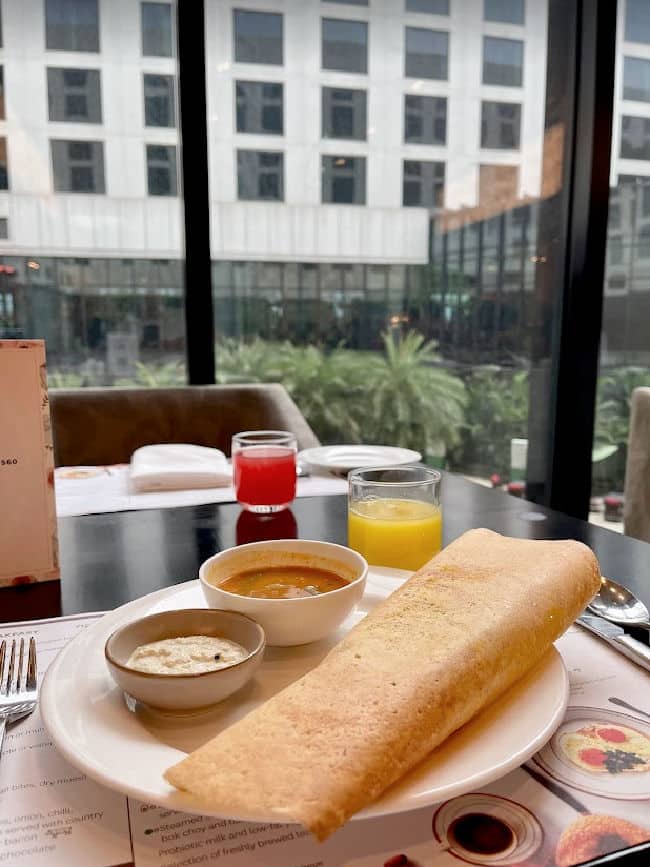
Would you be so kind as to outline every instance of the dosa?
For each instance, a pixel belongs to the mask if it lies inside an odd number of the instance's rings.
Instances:
[[[175,786],[199,796],[214,810],[273,816],[280,822],[300,822],[322,841],[424,758],[427,754],[530,670],[580,613],[599,588],[600,572],[596,558],[586,546],[574,541],[539,541],[512,539],[482,528],[465,533],[415,574],[368,615],[312,670],[167,771],[164,777]]]

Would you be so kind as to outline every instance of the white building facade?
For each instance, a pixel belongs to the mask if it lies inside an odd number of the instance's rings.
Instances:
[[[487,20],[483,0],[416,1],[370,0],[367,4],[300,0],[208,0],[206,26],[212,258],[217,259],[410,263],[427,262],[430,206],[404,205],[405,164],[441,164],[444,179],[437,205],[454,210],[479,203],[481,166],[511,167],[514,198],[539,195],[543,133],[546,44],[546,4],[520,1],[510,5],[524,10],[521,23]],[[170,98],[176,103],[176,58],[147,54],[142,32],[148,7],[173,22],[176,12],[170,4],[115,0],[4,0],[2,7],[2,55],[5,107],[0,133],[6,140],[8,191],[0,193],[0,217],[7,218],[7,238],[0,243],[7,253],[44,256],[183,257],[181,204],[177,195],[148,194],[147,146],[179,148],[177,107],[164,125],[151,126],[145,112],[145,76],[171,81]],[[237,82],[282,85],[282,133],[237,131]],[[85,98],[100,105],[91,120],[53,119],[52,73],[47,70],[87,71],[98,76],[100,86]],[[238,150],[281,155],[283,180],[280,200],[243,201],[238,186]],[[98,192],[57,190],[55,142],[81,142],[101,147],[103,165],[92,165]],[[363,160],[364,193],[358,204],[325,202],[323,196],[323,158]],[[323,89],[364,93],[366,120],[354,139],[323,128]],[[407,96],[444,99],[444,134],[431,143],[405,140],[405,100]],[[97,7],[97,50],[56,49],[56,16]],[[516,106],[514,146],[480,146],[483,103]],[[281,29],[280,62],[238,60],[237,38],[254,54],[256,34],[270,22]],[[484,84],[489,39],[497,57],[501,45],[514,53],[520,84]],[[346,49],[365,55],[364,72],[331,68],[346,64]],[[432,33],[439,66],[428,68],[425,56]],[[327,56],[327,26],[334,27],[335,46]],[[240,35],[235,20],[239,13],[249,13]],[[81,162],[94,160],[81,148]],[[92,30],[93,13],[83,24]],[[409,73],[409,54],[417,55]],[[508,2],[491,4],[507,11]],[[363,32],[363,44],[353,40]]]

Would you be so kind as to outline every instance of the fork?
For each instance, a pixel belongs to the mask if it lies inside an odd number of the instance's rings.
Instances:
[[[4,639],[0,644],[0,755],[7,724],[12,724],[32,713],[37,704],[37,666],[35,637],[30,637],[27,658],[25,654],[25,638],[20,639],[17,659],[17,639],[12,640],[5,677],[5,665],[7,661],[8,642]]]

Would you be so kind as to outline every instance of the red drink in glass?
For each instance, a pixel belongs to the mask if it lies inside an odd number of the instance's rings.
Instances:
[[[296,487],[296,444],[292,435],[281,432],[247,432],[234,436],[233,442],[232,460],[233,464],[235,492],[238,501],[248,509],[259,512],[273,512],[284,508],[295,499]]]

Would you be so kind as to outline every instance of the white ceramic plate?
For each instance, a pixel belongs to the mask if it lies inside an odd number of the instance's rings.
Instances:
[[[51,737],[65,758],[99,783],[133,797],[174,809],[214,815],[208,804],[170,787],[161,775],[166,768],[314,666],[347,631],[410,574],[397,570],[370,568],[364,599],[332,638],[313,644],[290,648],[269,648],[255,678],[244,688],[207,714],[192,717],[160,716],[140,707],[129,709],[123,695],[109,676],[103,654],[106,638],[120,624],[158,611],[206,605],[197,580],[156,592],[116,609],[83,631],[65,647],[48,669],[41,692],[41,714]],[[536,668],[501,699],[460,730],[357,818],[410,810],[447,799],[482,786],[520,765],[547,742],[563,718],[568,698],[568,677],[559,653],[553,648]],[[255,821],[272,821],[271,817],[260,815],[230,815],[219,812],[222,817]]]
[[[650,763],[638,764],[636,771],[590,772],[572,761],[562,747],[562,735],[575,732],[587,726],[594,726],[604,729],[622,726],[633,730],[650,744],[650,724],[634,715],[601,708],[571,707],[554,735],[544,748],[536,755],[534,761],[552,779],[589,793],[613,799],[632,800],[650,798]],[[603,744],[602,749],[616,750],[618,743]]]
[[[300,452],[298,456],[300,462],[308,465],[314,469],[340,473],[363,467],[380,466],[393,466],[417,463],[421,460],[421,454],[416,451],[395,447],[356,444],[318,447],[307,449]]]

